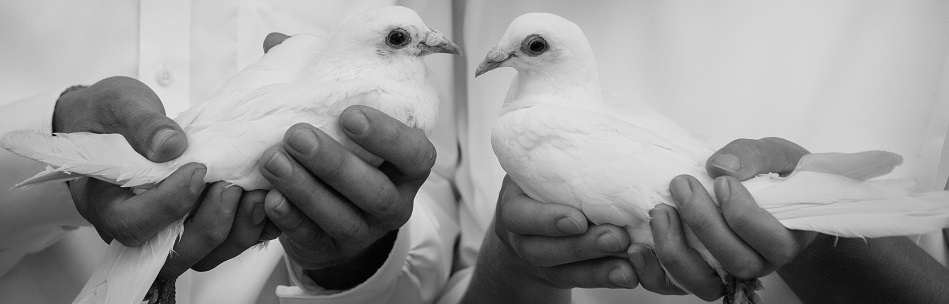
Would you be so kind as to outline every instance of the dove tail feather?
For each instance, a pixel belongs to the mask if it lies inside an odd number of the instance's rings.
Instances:
[[[115,304],[140,303],[157,276],[176,241],[184,231],[183,219],[166,227],[140,247],[127,247],[115,240],[111,243],[102,261],[72,304]]]
[[[890,173],[897,166],[902,165],[903,159],[899,154],[885,151],[865,151],[854,153],[818,153],[805,155],[798,163],[795,172],[804,171],[820,172],[834,174],[848,177],[857,180],[863,181]]]
[[[75,133],[50,135],[38,131],[24,130],[10,132],[4,135],[0,142],[0,146],[18,155],[45,163],[53,166],[14,187],[21,187],[44,182],[69,180],[84,176],[88,176],[127,187],[146,186],[155,184],[172,173],[174,168],[166,163],[157,165],[137,153],[128,143],[122,135],[112,134]]]
[[[910,197],[899,199],[848,202],[829,205],[815,206],[799,212],[811,214],[806,216],[782,220],[780,222],[790,229],[814,231],[839,237],[860,238],[872,238],[892,236],[905,236],[929,233],[949,227],[949,191],[928,193],[924,196]]]

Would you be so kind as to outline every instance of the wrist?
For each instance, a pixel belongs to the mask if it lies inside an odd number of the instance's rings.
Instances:
[[[477,303],[569,303],[571,299],[571,290],[558,288],[549,285],[546,280],[536,275],[535,266],[528,264],[515,255],[508,247],[504,245],[494,231],[493,226],[488,231],[481,249],[470,285],[463,302],[468,304]]]
[[[316,284],[326,289],[333,290],[343,290],[350,289],[364,282],[375,274],[388,258],[398,235],[398,230],[394,230],[389,232],[362,251],[341,261],[331,266],[318,269],[304,269],[303,273],[309,277]]]

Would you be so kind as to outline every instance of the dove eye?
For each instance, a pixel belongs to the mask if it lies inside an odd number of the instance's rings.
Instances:
[[[549,46],[546,40],[542,37],[538,35],[534,34],[526,38],[523,42],[521,48],[522,52],[530,56],[536,56],[541,54],[547,51]]]
[[[386,43],[391,47],[397,49],[404,47],[409,44],[410,40],[409,34],[403,29],[399,28],[400,29],[395,29],[389,32],[386,39]]]

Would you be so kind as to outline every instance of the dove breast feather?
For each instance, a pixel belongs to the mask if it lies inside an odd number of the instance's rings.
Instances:
[[[578,208],[593,222],[599,224],[607,223],[622,226],[638,226],[649,220],[648,211],[660,203],[675,205],[668,190],[668,181],[680,174],[705,176],[704,163],[689,157],[680,144],[671,142],[649,130],[610,115],[571,107],[552,105],[535,105],[510,110],[500,116],[492,135],[492,146],[503,168],[528,195],[543,202],[563,204]]]

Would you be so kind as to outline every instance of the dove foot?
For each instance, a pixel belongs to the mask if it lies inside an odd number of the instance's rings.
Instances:
[[[175,294],[175,280],[156,279],[156,278],[146,295],[143,301],[147,301],[148,304],[175,304],[176,299]]]
[[[723,304],[760,304],[761,302],[760,298],[755,291],[763,288],[761,281],[757,278],[750,280],[740,280],[731,275],[727,275],[725,285],[725,296],[723,299]]]

